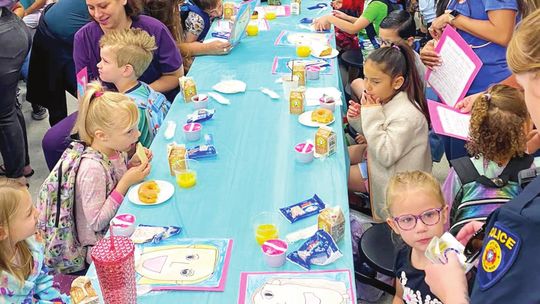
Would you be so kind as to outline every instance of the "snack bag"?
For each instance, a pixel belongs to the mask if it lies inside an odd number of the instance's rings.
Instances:
[[[331,263],[343,256],[332,237],[325,230],[319,230],[311,237],[297,250],[287,255],[287,259],[292,262],[307,270],[311,269],[312,265],[316,265],[323,266]]]
[[[280,209],[281,214],[291,223],[293,223],[297,221],[319,213],[325,206],[324,202],[315,194],[313,197],[303,201]]]
[[[175,172],[182,169],[186,169],[186,148],[184,144],[179,145],[175,143],[172,143],[167,146],[167,152],[170,171],[171,176],[175,176]]]

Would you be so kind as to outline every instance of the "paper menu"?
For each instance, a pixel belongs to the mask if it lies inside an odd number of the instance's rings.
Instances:
[[[441,66],[435,68],[434,70],[428,69],[426,73],[426,80],[445,104],[453,107],[459,101],[464,98],[473,81],[481,68],[482,62],[470,47],[457,32],[453,27],[447,26],[444,31],[441,38],[436,46],[435,50],[441,57],[443,62]]]
[[[454,108],[428,99],[428,107],[433,129],[435,133],[452,137],[464,140],[468,140],[470,121],[470,114],[465,114],[460,112]]]

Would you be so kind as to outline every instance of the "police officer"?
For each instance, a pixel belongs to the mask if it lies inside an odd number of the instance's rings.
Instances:
[[[426,281],[434,294],[446,304],[479,303],[540,303],[540,293],[532,288],[538,287],[540,272],[540,238],[538,234],[540,227],[540,177],[538,177],[524,189],[523,193],[497,210],[486,225],[484,242],[478,266],[478,270],[470,300],[467,293],[467,284],[464,272],[454,254],[450,256],[447,265],[434,264],[426,267]],[[540,127],[540,46],[540,9],[535,11],[522,21],[512,37],[507,50],[507,61],[519,84],[523,87],[526,104],[534,124]],[[465,227],[456,238],[466,243],[466,235],[470,235],[483,225],[476,222]],[[540,142],[539,132],[535,131],[530,134],[528,148],[531,153],[531,147],[539,148]]]

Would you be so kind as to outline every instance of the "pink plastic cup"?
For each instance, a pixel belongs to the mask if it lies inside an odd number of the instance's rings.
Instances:
[[[199,123],[188,123],[183,126],[183,130],[187,141],[196,141],[200,139],[202,130],[202,125]]]
[[[134,252],[135,247],[133,243],[129,238],[120,236],[112,236],[101,240],[91,249],[91,257],[94,263],[104,301],[107,304],[129,304],[136,303],[136,288],[135,275]]]
[[[305,163],[309,163],[313,161],[314,153],[314,145],[311,143],[307,142],[304,142],[300,143],[295,146],[296,158],[298,162]]]
[[[281,267],[285,263],[286,257],[286,252],[288,248],[288,244],[284,240],[276,239],[272,239],[274,240],[269,240],[263,243],[261,247],[267,264],[270,267],[275,267],[273,268]]]

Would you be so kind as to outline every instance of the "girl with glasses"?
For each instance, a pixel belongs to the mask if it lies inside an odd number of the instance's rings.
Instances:
[[[425,276],[424,269],[430,262],[425,255],[425,250],[433,237],[440,237],[445,231],[444,223],[447,217],[447,209],[439,183],[431,174],[421,171],[399,172],[391,178],[388,184],[386,195],[387,210],[388,214],[387,222],[394,232],[400,236],[406,245],[397,254],[394,270],[397,278],[396,283],[396,294],[392,303],[427,303],[431,304],[442,303],[437,297],[433,295],[424,280]]]

